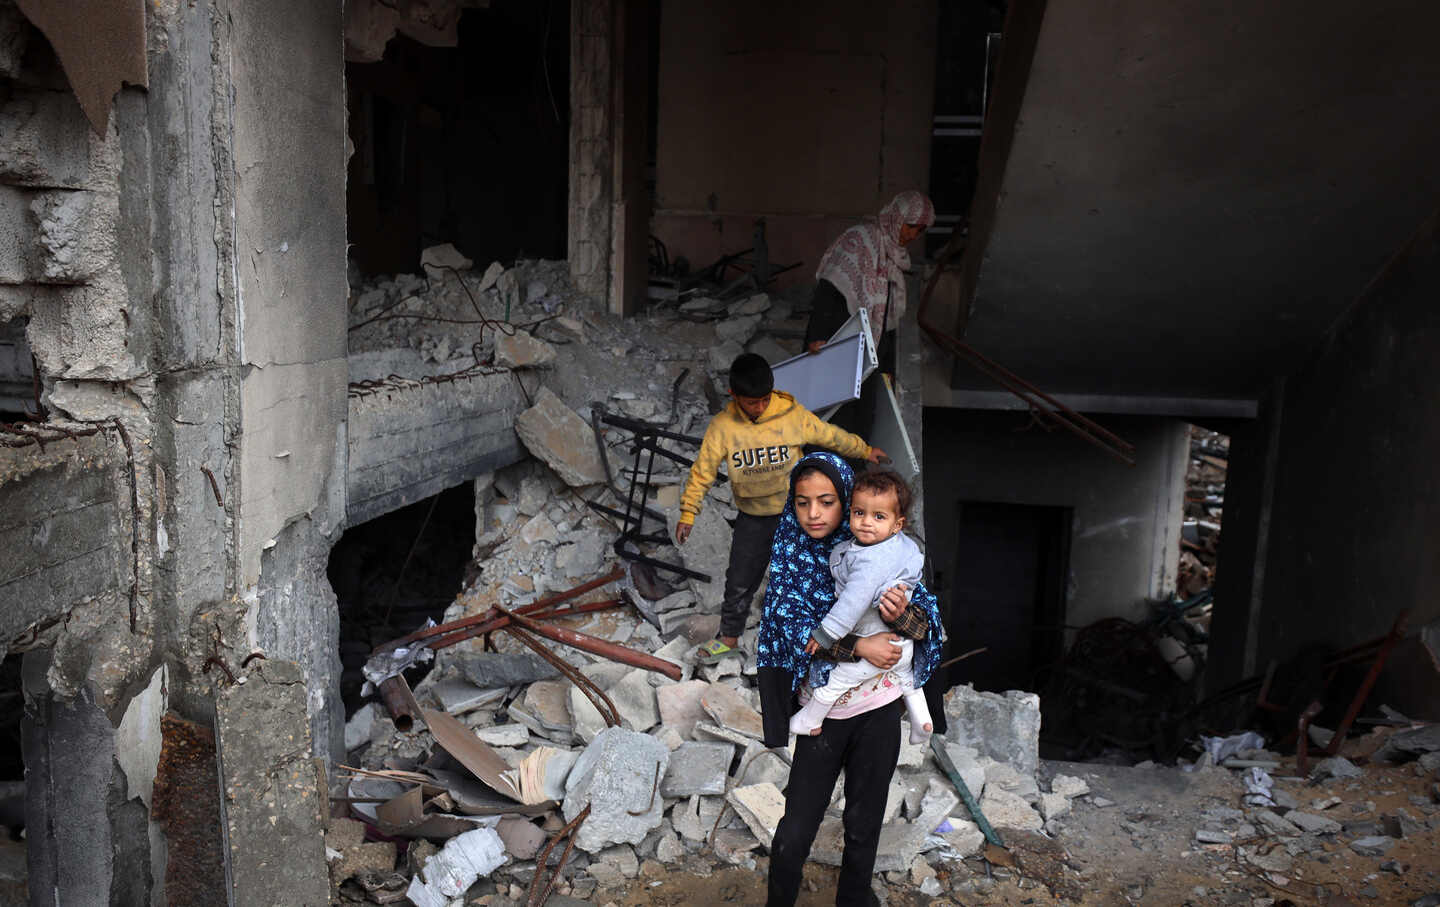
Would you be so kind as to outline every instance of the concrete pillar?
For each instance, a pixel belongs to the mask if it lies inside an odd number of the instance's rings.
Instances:
[[[579,290],[603,300],[609,299],[612,214],[613,142],[612,58],[615,0],[571,0],[571,110],[568,221],[568,258],[573,282]]]
[[[115,730],[103,711],[88,694],[67,702],[52,695],[45,676],[51,662],[49,650],[35,650],[25,656],[23,672],[26,714],[22,722],[22,745],[26,767],[26,801],[28,882],[32,902],[101,907],[112,904],[112,887],[118,883],[126,892],[149,889],[149,841],[144,829],[144,808],[140,806],[138,835],[125,806],[123,778],[116,762]]]

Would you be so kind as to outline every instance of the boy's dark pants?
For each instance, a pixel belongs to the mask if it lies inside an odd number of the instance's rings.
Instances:
[[[739,512],[734,523],[731,546],[722,602],[719,636],[738,637],[744,631],[751,603],[768,566],[772,540],[781,515],[757,516]]]
[[[901,700],[897,700],[873,710],[845,719],[826,719],[818,736],[798,736],[786,794],[786,808],[772,841],[767,907],[788,907],[795,903],[802,880],[803,867],[832,796],[839,771],[845,770],[844,846],[835,902],[842,907],[877,904],[871,883],[889,787],[899,757]]]

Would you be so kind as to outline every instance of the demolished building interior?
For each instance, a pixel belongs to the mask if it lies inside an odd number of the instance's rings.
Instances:
[[[1018,897],[1242,904],[1363,896],[1398,904],[1439,890],[1440,552],[1440,169],[1440,5],[1282,1],[1241,10],[1081,0],[717,3],[700,0],[280,0],[82,3],[0,0],[0,693],[9,703],[0,740],[0,902],[77,904],[561,903],[722,877],[758,904],[790,755],[760,745],[753,614],[736,656],[701,665],[693,649],[716,634],[734,501],[717,483],[685,547],[670,545],[688,465],[741,351],[778,364],[802,353],[815,266],[833,238],[906,188],[930,192],[938,223],[912,250],[911,312],[898,327],[892,426],[918,466],[915,520],[949,639],[931,690],[947,721],[933,748],[903,747],[876,869],[877,892],[897,903],[1007,903]],[[839,864],[839,802],[823,824],[811,860]],[[1183,853],[1188,870],[1151,874],[1142,862]],[[1100,869],[1097,840],[1131,852]]]

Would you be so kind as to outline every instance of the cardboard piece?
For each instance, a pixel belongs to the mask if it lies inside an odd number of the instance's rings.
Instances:
[[[422,708],[421,715],[438,744],[488,786],[515,801],[523,802],[520,792],[506,776],[511,767],[488,746],[476,737],[470,729],[448,714]]]

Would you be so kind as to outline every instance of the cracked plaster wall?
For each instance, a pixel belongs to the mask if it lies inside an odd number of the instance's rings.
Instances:
[[[340,3],[211,2],[147,4],[148,91],[127,88],[117,95],[104,136],[93,135],[43,37],[5,0],[0,0],[0,320],[25,319],[52,421],[125,425],[135,455],[127,458],[115,432],[39,448],[0,449],[0,495],[35,500],[6,512],[5,530],[23,543],[0,552],[0,589],[23,574],[40,576],[50,597],[29,612],[1,605],[0,626],[12,639],[42,619],[53,621],[29,670],[30,743],[26,758],[60,786],[88,778],[57,814],[36,815],[35,827],[84,825],[115,846],[56,849],[33,837],[32,880],[52,888],[84,877],[101,901],[135,903],[160,897],[164,839],[146,817],[144,766],[102,757],[119,733],[151,763],[156,723],[131,719],[161,664],[170,706],[205,723],[219,673],[200,670],[212,653],[235,665],[254,645],[304,667],[317,756],[328,756],[339,735],[336,607],[323,568],[344,517],[346,387],[344,98]],[[100,757],[81,766],[56,749],[72,737],[54,718],[69,715]],[[137,626],[132,633],[127,618],[132,526],[138,526]],[[64,553],[98,556],[100,567],[68,569],[59,562]],[[132,475],[139,507],[129,506]]]

